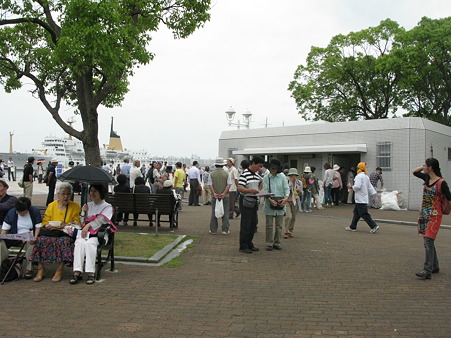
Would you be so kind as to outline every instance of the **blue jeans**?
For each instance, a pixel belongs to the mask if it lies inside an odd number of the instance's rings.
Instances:
[[[330,184],[326,186],[324,190],[326,202],[326,204],[333,204],[333,202],[331,194],[332,184]]]
[[[437,256],[434,242],[436,240],[428,237],[424,237],[424,243],[426,258],[425,256],[424,270],[428,273],[430,274],[433,270],[439,267],[438,263],[438,259]]]
[[[304,211],[309,210],[312,208],[310,207],[311,201],[311,192],[306,189],[303,189],[303,192],[301,200],[301,209]]]

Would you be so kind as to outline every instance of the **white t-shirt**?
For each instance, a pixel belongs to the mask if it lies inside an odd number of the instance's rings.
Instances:
[[[33,227],[32,218],[31,220],[31,216],[28,212],[28,214],[24,216],[18,215],[17,226],[17,234],[25,233],[31,231],[32,231]],[[1,230],[5,230],[9,231],[11,229],[11,225],[4,222]],[[35,225],[36,228],[39,228],[43,225],[40,223]]]

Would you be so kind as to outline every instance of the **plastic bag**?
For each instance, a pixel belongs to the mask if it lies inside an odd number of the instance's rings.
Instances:
[[[219,200],[216,200],[215,210],[215,214],[216,218],[222,218],[224,215],[224,211],[223,200],[221,199],[217,199]]]

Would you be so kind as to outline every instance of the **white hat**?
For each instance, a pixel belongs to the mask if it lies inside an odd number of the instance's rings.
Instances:
[[[224,166],[226,163],[223,158],[219,157],[217,158],[216,159],[214,165],[217,166]]]
[[[233,158],[232,158],[227,158],[227,160],[231,162],[233,165],[235,161]]]
[[[173,187],[173,185],[171,181],[172,180],[167,180],[163,182],[163,186],[164,188],[168,188]]]
[[[304,173],[311,173],[312,172],[310,167],[308,166],[306,166],[304,170]]]
[[[340,169],[340,166],[336,164],[333,166],[333,170],[337,170],[336,171]]]
[[[53,158],[51,161],[51,163],[59,162],[58,161],[58,159],[57,158]]]

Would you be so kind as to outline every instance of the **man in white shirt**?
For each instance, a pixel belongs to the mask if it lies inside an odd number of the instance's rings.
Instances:
[[[234,160],[233,158],[229,158],[228,157],[226,166],[227,166],[229,173],[229,177],[231,181],[231,186],[229,190],[229,219],[233,219],[233,215],[235,211],[236,213],[236,217],[240,216],[240,212],[238,208],[235,204],[237,195],[237,189],[239,177],[240,176],[238,172],[237,168],[234,167]]]
[[[138,160],[136,160],[133,162],[133,166],[130,170],[130,188],[133,189],[135,184],[135,179],[138,177],[142,177],[141,171],[140,168],[140,161]]]
[[[11,176],[14,182],[15,180],[16,182],[15,175],[15,166],[11,156],[7,162],[8,176],[8,180],[11,181]]]
[[[355,193],[355,202],[354,215],[350,226],[346,227],[345,230],[355,232],[357,229],[357,224],[360,218],[363,218],[370,228],[371,228],[370,233],[375,234],[379,227],[368,212],[368,204],[370,196],[374,195],[375,191],[374,187],[371,185],[368,175],[367,177],[366,164],[362,162],[358,164],[358,168],[357,175],[355,178],[354,184],[352,188]]]
[[[197,161],[194,161],[192,166],[189,170],[187,175],[189,180],[190,188],[189,201],[188,205],[193,206],[200,206],[199,201],[199,199],[198,188],[201,183],[201,179],[200,174],[199,165]]]

